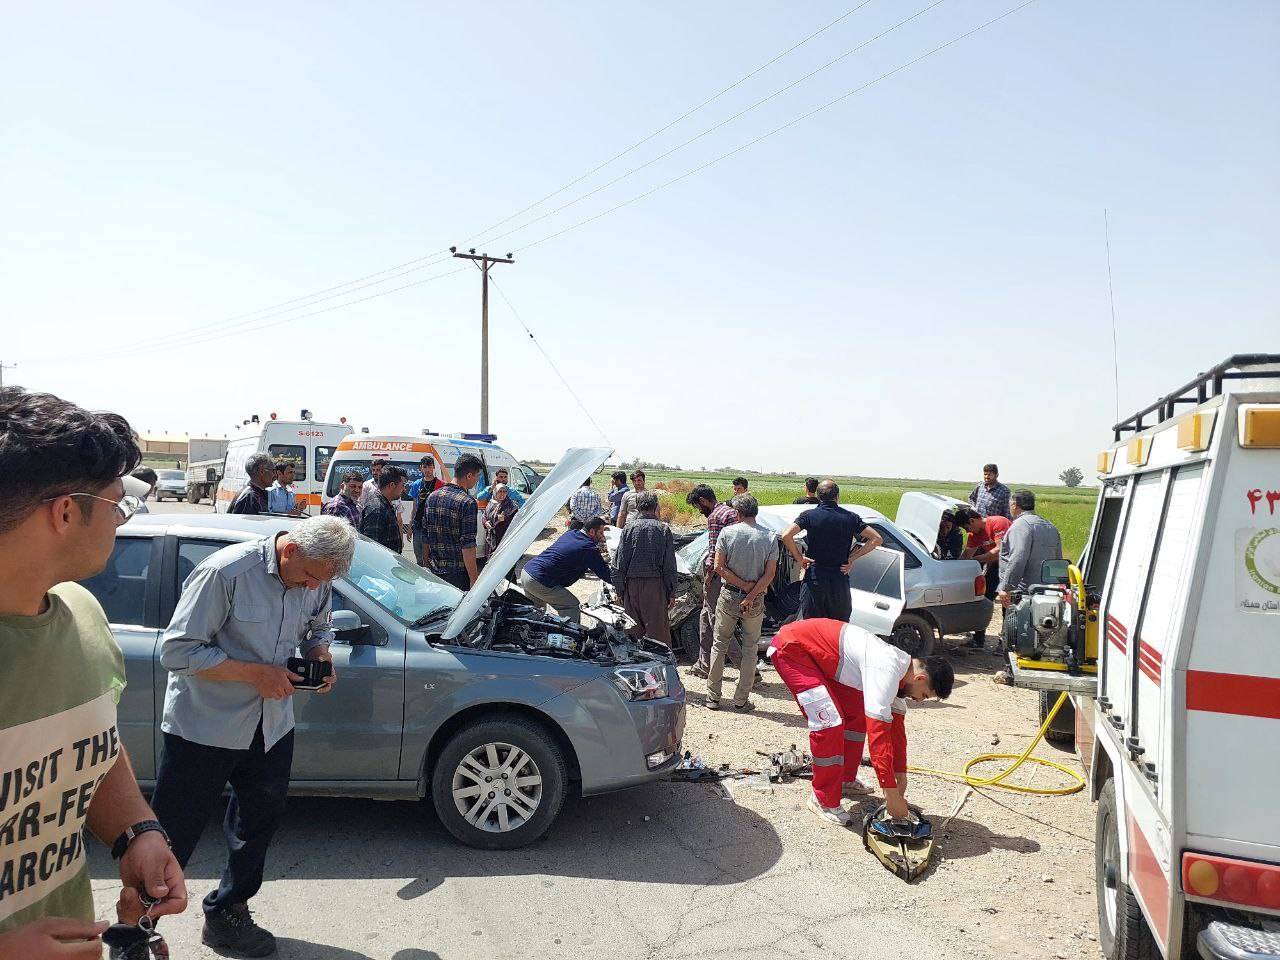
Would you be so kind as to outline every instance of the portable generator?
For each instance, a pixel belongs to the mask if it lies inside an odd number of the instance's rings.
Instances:
[[[1097,603],[1092,601],[1078,568],[1063,561],[1045,563],[1042,578],[1051,582],[1030,586],[1015,603],[1005,610],[1002,633],[1005,650],[1015,658],[1017,666],[1025,670],[1065,671],[1070,674],[1097,673]]]

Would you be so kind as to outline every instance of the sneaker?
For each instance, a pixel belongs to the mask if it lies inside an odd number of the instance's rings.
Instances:
[[[228,952],[232,956],[250,958],[268,957],[276,953],[276,942],[274,936],[256,924],[246,904],[241,904],[206,912],[201,940],[205,945]]]
[[[842,796],[849,799],[860,799],[871,792],[871,788],[864,784],[858,779],[853,780],[842,784]]]
[[[852,822],[852,816],[841,807],[823,807],[816,797],[811,794],[806,805],[808,810],[813,813],[820,819],[829,824],[848,828]]]
[[[709,673],[708,669],[700,664],[695,664],[689,671],[691,675],[702,679],[706,679]]]
[[[754,711],[756,708],[754,701],[749,700],[741,705],[734,702],[734,710],[740,712],[746,713]]]
[[[715,700],[707,699],[704,704],[708,710],[718,711],[720,708],[720,700]]]
[[[756,670],[754,677],[753,685],[760,686],[758,685],[763,685],[765,681],[760,671]]]

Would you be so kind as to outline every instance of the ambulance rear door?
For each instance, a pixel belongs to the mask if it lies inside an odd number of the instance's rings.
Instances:
[[[852,566],[848,575],[850,587],[852,611],[850,622],[883,637],[891,636],[895,623],[905,604],[904,577],[904,556],[902,552],[882,547],[878,547],[869,554],[858,559]]]
[[[1101,644],[1102,697],[1099,704],[1122,741],[1127,735],[1131,713],[1130,700],[1132,663],[1136,655],[1138,619],[1151,565],[1153,548],[1164,501],[1164,472],[1154,471],[1139,476],[1132,482],[1129,501],[1109,588],[1102,599],[1101,612],[1104,640]]]

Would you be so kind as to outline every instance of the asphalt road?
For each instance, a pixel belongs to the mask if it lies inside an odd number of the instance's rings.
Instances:
[[[780,958],[1096,958],[1092,897],[1091,807],[1083,794],[1062,798],[973,797],[942,837],[937,867],[911,887],[888,874],[864,851],[858,834],[824,826],[803,809],[809,784],[799,780],[763,794],[739,783],[727,793],[713,786],[660,783],[605,797],[572,800],[545,839],[523,850],[493,854],[459,846],[439,824],[429,803],[293,797],[270,854],[264,887],[252,905],[258,920],[279,937],[281,957],[311,960],[458,960],[482,957],[559,958],[607,955],[612,960],[731,957],[747,960]],[[995,656],[957,659],[962,680],[950,702],[912,711],[910,720],[914,761],[950,767],[990,746],[993,731],[1004,731],[1006,742],[1035,729],[1035,695],[990,684]],[[756,749],[777,749],[804,738],[803,723],[777,677],[768,670],[757,713],[741,716],[711,713],[696,705],[701,684],[693,679],[687,744],[711,762],[751,763]],[[212,823],[187,870],[193,904],[186,915],[162,923],[176,960],[217,956],[200,944],[199,898],[215,886],[226,856],[219,823]],[[108,854],[96,845],[91,861],[99,917],[111,917],[120,882]],[[944,816],[961,792],[955,784],[920,779],[912,795],[936,817]],[[208,512],[209,505],[154,504],[155,512]]]

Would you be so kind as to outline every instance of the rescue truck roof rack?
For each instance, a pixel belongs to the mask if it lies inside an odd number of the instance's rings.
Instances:
[[[1113,426],[1115,441],[1121,440],[1124,432],[1140,432],[1146,428],[1145,419],[1155,413],[1157,423],[1173,418],[1178,404],[1200,404],[1221,394],[1224,381],[1257,378],[1275,378],[1280,375],[1279,370],[1244,370],[1239,368],[1280,363],[1280,354],[1237,354],[1201,373],[1191,381]]]

